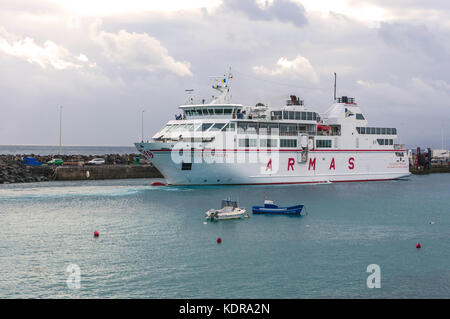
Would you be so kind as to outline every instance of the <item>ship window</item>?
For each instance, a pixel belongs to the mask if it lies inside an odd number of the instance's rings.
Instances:
[[[246,131],[247,129],[247,123],[243,122],[238,122],[237,124],[238,132],[242,133]]]
[[[235,124],[233,121],[233,123],[229,123],[221,130],[226,131],[235,131]]]
[[[257,129],[258,125],[257,123],[248,123],[248,127],[247,129],[248,133],[257,133]]]
[[[279,128],[278,124],[272,123],[270,124],[268,124],[268,128],[270,136],[271,135],[278,135],[279,133]]]
[[[313,120],[316,120],[316,113],[313,113]]]
[[[291,139],[280,139],[280,147],[297,147],[297,140]]]
[[[283,119],[289,119],[289,116],[288,111],[283,111]]]
[[[205,131],[209,129],[212,125],[214,123],[204,123],[196,130],[199,131]]]
[[[224,110],[221,108],[216,108],[215,110],[215,114],[218,115],[223,115]]]
[[[384,139],[377,139],[379,145],[384,145]]]
[[[359,120],[364,120],[365,119],[363,115],[364,114],[358,113],[356,113],[356,119]]]
[[[381,128],[376,128],[376,134],[381,134]]]
[[[307,132],[307,127],[304,125],[299,125],[298,127],[298,131],[301,132]]]
[[[214,124],[209,131],[219,131],[223,128],[225,124],[223,123],[216,123],[218,124]]]
[[[395,135],[397,134],[397,132],[396,128],[392,128],[392,134]]]
[[[256,147],[257,145],[257,141],[256,139],[252,139],[247,138],[243,139],[239,139],[239,147]]]
[[[376,128],[371,128],[371,134],[376,134]]]
[[[210,115],[214,115],[214,109],[208,109],[209,116]]]
[[[294,120],[295,118],[294,111],[289,111],[289,118],[290,120]]]
[[[295,124],[280,124],[280,135],[287,135],[292,136],[297,135],[297,125]]]
[[[301,118],[302,120],[306,120],[307,118],[307,113],[305,112],[301,112]]]
[[[273,111],[272,114],[273,120],[281,120],[282,118],[282,112],[280,111]]]
[[[393,139],[389,139],[389,145],[393,145]]]
[[[386,131],[387,129],[387,134],[389,134],[390,136],[391,132],[391,128],[387,128]]]
[[[382,128],[381,131],[382,134],[386,134],[386,128]]]
[[[182,162],[182,165],[181,170],[191,170],[192,168],[192,163],[186,163]]]
[[[224,114],[231,114],[232,113],[232,109],[228,108],[227,108],[225,109],[224,110]]]
[[[260,147],[277,147],[277,140],[275,139],[260,139]]]
[[[361,130],[361,134],[365,134],[366,132],[366,128],[365,127],[361,127],[360,130]]]
[[[332,141],[330,140],[316,140],[316,147],[319,148],[331,148],[332,146]]]
[[[159,132],[162,133],[163,133],[169,130],[172,126],[173,125],[167,125]]]
[[[360,134],[361,132],[360,127],[356,127],[357,132]]]
[[[268,124],[266,123],[260,123],[259,128],[259,134],[266,135],[268,134]]]
[[[300,112],[295,112],[295,120],[300,120],[301,119],[301,115]]]
[[[176,125],[172,125],[167,131],[167,132],[171,132],[176,131],[179,126],[177,123]]]
[[[307,120],[312,120],[312,112],[307,112]]]

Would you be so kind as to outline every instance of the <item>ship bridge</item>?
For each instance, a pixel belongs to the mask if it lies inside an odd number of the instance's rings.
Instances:
[[[188,119],[193,119],[208,118],[212,117],[217,118],[238,118],[239,114],[241,114],[244,106],[240,104],[198,104],[182,105],[178,107],[183,111],[184,115],[183,118]]]

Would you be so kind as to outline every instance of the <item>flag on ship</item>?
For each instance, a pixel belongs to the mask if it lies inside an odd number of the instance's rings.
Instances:
[[[346,108],[345,109],[345,116],[346,118],[354,115],[355,114]]]

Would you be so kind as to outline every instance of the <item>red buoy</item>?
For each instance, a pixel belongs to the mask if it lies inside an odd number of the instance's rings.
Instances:
[[[94,231],[94,237],[99,237],[99,232],[98,231]]]
[[[217,239],[217,243],[219,243],[219,245],[222,241],[222,240],[219,236]]]
[[[420,249],[421,248],[421,244],[419,243],[417,243],[416,246],[417,249]]]
[[[161,182],[154,182],[150,185],[153,186],[165,186],[167,185]]]

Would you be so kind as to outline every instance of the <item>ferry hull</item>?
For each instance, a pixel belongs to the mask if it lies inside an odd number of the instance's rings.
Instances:
[[[397,157],[394,150],[315,150],[309,151],[306,161],[301,162],[301,150],[280,149],[268,154],[265,150],[254,149],[212,150],[200,150],[188,151],[186,156],[186,150],[173,150],[170,146],[163,143],[155,142],[153,143],[136,143],[137,148],[162,174],[169,185],[256,185],[301,184],[376,181],[399,179],[410,175],[408,161],[405,157],[401,158]],[[183,153],[183,160],[178,154]]]

